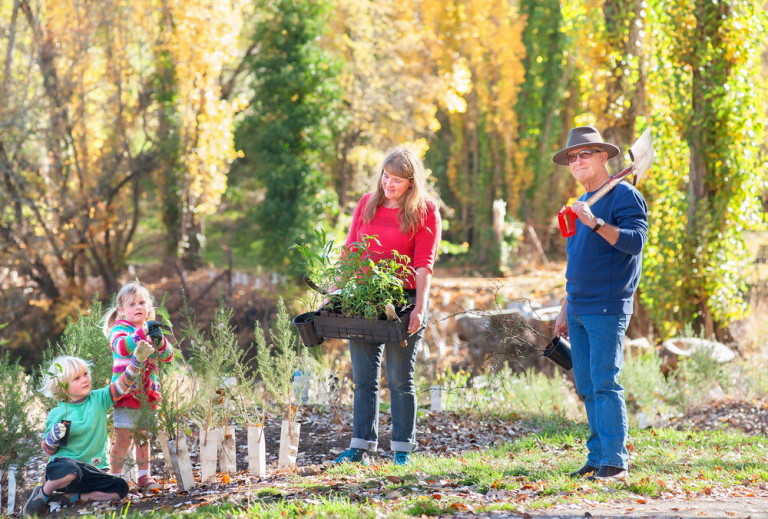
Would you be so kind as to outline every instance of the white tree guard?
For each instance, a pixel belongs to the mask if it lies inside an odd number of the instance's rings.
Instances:
[[[207,482],[216,472],[220,439],[220,428],[212,429],[201,431],[200,436],[200,479],[201,483]]]
[[[265,439],[263,426],[249,426],[247,429],[248,451],[248,469],[250,474],[260,477],[266,477],[266,458]]]
[[[443,412],[442,393],[442,388],[439,386],[430,386],[431,406],[431,411],[436,412]]]
[[[9,466],[9,467],[6,473],[7,479],[7,515],[13,515],[16,503],[17,479],[16,480],[17,466]],[[3,478],[3,471],[0,471],[0,482]],[[0,508],[1,510],[2,497],[0,494]]]
[[[296,462],[297,458],[300,432],[300,423],[283,420],[281,428],[281,436],[278,463],[278,470],[293,471],[296,469]]]
[[[233,474],[237,472],[236,463],[236,439],[234,426],[226,426],[219,428],[220,433],[219,456],[219,470],[223,473]]]
[[[195,485],[187,441],[187,435],[180,435],[176,440],[168,440],[168,450],[170,454],[171,461],[177,481],[178,487],[185,491],[191,490]]]

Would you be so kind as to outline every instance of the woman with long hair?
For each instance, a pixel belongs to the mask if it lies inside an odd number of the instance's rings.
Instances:
[[[376,189],[361,198],[354,212],[351,226],[346,242],[347,247],[363,241],[364,236],[375,236],[368,247],[374,260],[394,257],[393,250],[407,258],[411,275],[403,281],[409,300],[413,305],[407,330],[408,336],[405,346],[357,340],[349,340],[354,384],[353,433],[349,448],[336,457],[336,463],[349,462],[369,463],[368,454],[377,450],[380,393],[379,388],[382,358],[386,354],[387,380],[391,398],[392,432],[391,441],[395,464],[407,464],[415,447],[416,391],[414,379],[415,359],[426,327],[429,294],[433,269],[441,236],[441,221],[437,204],[427,192],[425,170],[422,162],[414,152],[406,148],[399,147],[390,151],[382,164]]]

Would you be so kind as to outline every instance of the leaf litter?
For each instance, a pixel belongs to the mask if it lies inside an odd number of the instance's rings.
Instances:
[[[504,481],[491,484],[487,492],[479,492],[477,487],[447,477],[436,479],[420,474],[411,476],[391,475],[378,479],[369,479],[374,470],[392,459],[386,451],[372,457],[372,468],[362,468],[352,475],[328,474],[325,469],[338,453],[346,448],[351,434],[351,411],[342,409],[342,432],[333,414],[319,407],[305,406],[302,411],[297,473],[276,472],[280,420],[270,417],[264,425],[269,469],[265,479],[248,474],[245,432],[237,429],[238,458],[236,474],[221,474],[187,492],[178,490],[174,478],[166,471],[159,448],[153,454],[153,471],[164,488],[159,492],[141,493],[132,484],[129,496],[121,503],[95,503],[64,508],[56,511],[57,516],[92,514],[103,515],[124,510],[127,504],[129,512],[160,511],[192,511],[205,505],[232,503],[245,507],[251,504],[293,500],[309,504],[318,501],[320,487],[325,495],[344,495],[352,502],[363,502],[379,509],[383,517],[409,499],[429,500],[440,503],[446,517],[585,517],[597,515],[643,517],[768,517],[768,485],[760,474],[754,474],[741,484],[725,485],[713,481],[696,491],[685,488],[686,477],[669,482],[660,478],[653,482],[665,490],[656,498],[632,493],[611,504],[591,498],[598,491],[586,482],[566,497],[578,497],[578,503],[555,504],[545,509],[528,510],[526,505],[532,500],[549,493],[547,481],[532,481],[523,476],[505,476]],[[477,452],[538,431],[534,422],[519,417],[510,419],[484,418],[454,412],[430,413],[419,415],[419,454],[461,457],[462,453]],[[750,435],[766,435],[765,413],[768,403],[728,400],[713,403],[705,409],[697,409],[669,425],[679,429],[708,430],[715,428],[739,429]],[[43,476],[45,461],[41,456],[28,464],[26,494]],[[390,431],[389,414],[382,414],[380,444],[388,447]],[[506,504],[516,508],[516,512],[483,511],[492,504]],[[555,451],[574,447],[538,442],[534,448]],[[193,465],[197,470],[198,453],[193,440],[191,451]],[[689,478],[707,479],[703,474],[691,474]],[[553,455],[553,469],[558,464]]]

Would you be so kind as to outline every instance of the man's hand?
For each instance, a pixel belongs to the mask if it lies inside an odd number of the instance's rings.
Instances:
[[[162,322],[155,320],[150,320],[145,323],[145,328],[147,336],[151,339],[153,344],[157,347],[162,346],[163,339],[163,335],[162,327],[164,326]]]
[[[149,342],[143,340],[138,343],[136,348],[133,353],[133,355],[139,363],[144,363],[151,354],[155,352],[155,350]]]
[[[554,334],[561,337],[568,338],[569,336],[568,332],[567,315],[567,302],[564,298],[561,309],[556,319],[554,327]]]
[[[571,209],[575,213],[577,217],[583,224],[591,229],[596,225],[596,218],[592,212],[590,206],[584,201],[577,201],[572,204]]]

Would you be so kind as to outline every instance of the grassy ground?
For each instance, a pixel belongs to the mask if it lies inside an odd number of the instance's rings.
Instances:
[[[104,515],[132,517],[164,517],[184,511],[191,517],[255,517],[270,518],[303,517],[407,518],[414,517],[528,517],[566,515],[575,509],[588,510],[592,507],[649,503],[683,499],[689,502],[698,499],[729,498],[737,511],[736,497],[768,499],[768,440],[763,436],[750,436],[733,432],[709,432],[679,431],[668,428],[630,431],[631,472],[626,480],[603,484],[568,477],[565,473],[579,467],[583,461],[586,430],[583,425],[553,418],[537,421],[538,432],[525,435],[516,440],[480,451],[445,456],[416,454],[408,467],[397,467],[388,462],[366,467],[356,464],[334,466],[305,476],[284,474],[255,484],[232,485],[219,491],[207,490],[204,501],[216,503],[201,506],[161,507],[139,511],[128,508]],[[653,517],[636,513],[633,517]],[[745,517],[734,512],[730,517]]]

